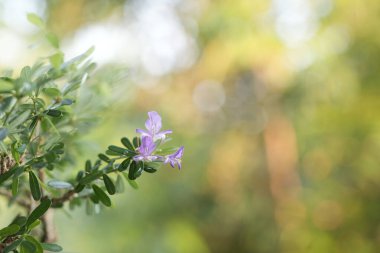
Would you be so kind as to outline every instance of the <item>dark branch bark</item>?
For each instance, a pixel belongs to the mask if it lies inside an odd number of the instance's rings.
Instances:
[[[61,207],[66,201],[70,201],[74,196],[75,192],[74,190],[69,190],[69,191],[65,193],[62,197],[56,198],[52,198],[52,205],[53,209],[55,207]]]
[[[49,243],[53,243],[57,241],[57,235],[54,222],[54,209],[49,209],[41,219],[42,221],[43,227],[43,231],[42,242]]]

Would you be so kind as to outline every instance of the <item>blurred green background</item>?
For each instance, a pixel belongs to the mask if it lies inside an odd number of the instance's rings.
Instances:
[[[34,12],[46,19],[49,28],[59,36],[63,50],[68,58],[84,51],[92,45],[96,48],[93,58],[102,70],[98,90],[103,98],[97,100],[105,109],[99,113],[99,126],[82,138],[89,143],[79,159],[94,157],[110,143],[117,144],[120,136],[133,136],[136,127],[143,126],[147,111],[156,110],[163,116],[164,129],[174,129],[174,143],[186,146],[182,171],[165,166],[157,174],[141,177],[139,191],[126,186],[126,193],[113,197],[114,207],[94,216],[86,216],[82,207],[69,215],[59,211],[56,218],[61,243],[66,252],[97,253],[151,252],[156,253],[212,253],[248,252],[252,253],[337,252],[374,253],[380,249],[380,35],[380,2],[375,0],[222,0],[64,0],[0,0],[0,69],[19,68],[34,61],[38,56],[49,52],[40,41],[38,31],[26,21],[26,12]],[[7,210],[2,204],[0,222],[5,223],[15,210]]]

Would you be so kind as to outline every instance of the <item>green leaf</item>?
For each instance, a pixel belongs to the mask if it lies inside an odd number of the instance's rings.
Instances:
[[[91,163],[90,159],[89,161],[88,159],[85,164],[85,170],[86,172],[90,172],[92,168]]]
[[[56,244],[48,243],[42,243],[42,245],[43,249],[51,252],[59,252],[63,250],[64,249],[60,246]]]
[[[138,164],[134,161],[133,161],[130,166],[129,170],[128,177],[130,180],[134,180],[140,176],[142,171],[142,167],[141,169],[139,165],[138,167]]]
[[[60,111],[55,109],[51,109],[44,111],[47,115],[54,117],[60,117],[64,114]]]
[[[12,169],[0,175],[0,185],[8,179],[15,173],[16,169]]]
[[[134,151],[135,150],[132,144],[128,138],[127,137],[123,137],[121,140],[122,144],[127,148],[130,150]]]
[[[0,111],[7,112],[10,107],[16,100],[13,96],[9,96],[4,98],[3,98],[1,102],[0,100]]]
[[[111,195],[115,194],[116,192],[115,184],[114,184],[112,180],[108,175],[104,174],[103,177],[104,182],[107,192]]]
[[[135,148],[138,148],[139,147],[141,143],[141,139],[138,137],[134,137],[133,140],[133,144]]]
[[[61,93],[59,89],[50,87],[51,88],[44,88],[43,87],[42,92],[45,94],[50,97],[55,98],[61,96]]]
[[[15,196],[17,195],[18,191],[19,181],[19,177],[13,177],[12,184],[12,195]]]
[[[118,171],[122,172],[123,171],[127,170],[130,164],[131,160],[131,158],[128,158],[124,160],[123,161],[118,167]]]
[[[15,224],[20,226],[21,227],[25,225],[27,220],[28,219],[24,216],[16,216],[12,222],[11,224]]]
[[[53,33],[52,32],[48,32],[45,36],[47,40],[53,47],[58,49],[60,45],[59,44],[59,40],[57,36]]]
[[[50,201],[52,200],[45,198],[47,199],[43,199],[38,207],[35,208],[29,216],[27,220],[26,225],[28,227],[35,221],[45,214],[46,212],[50,207],[52,202]]]
[[[77,194],[78,193],[82,191],[85,187],[85,185],[79,184],[74,188],[74,190]]]
[[[38,179],[37,178],[33,171],[29,171],[29,183],[32,195],[34,200],[39,200],[41,197],[41,191]]]
[[[1,140],[0,142],[0,150],[1,152],[6,153],[7,152],[7,148],[3,142]]]
[[[34,102],[36,103],[37,108],[44,108],[46,105],[45,101],[43,99],[39,98],[34,98]]]
[[[127,180],[130,186],[135,189],[137,190],[139,187],[136,181],[132,180],[131,180],[128,178]]]
[[[117,193],[121,193],[124,192],[125,189],[123,180],[121,176],[119,175],[118,175],[116,180],[115,187],[116,187],[116,191]]]
[[[112,160],[107,156],[103,154],[100,154],[98,155],[99,159],[100,159],[108,163]]]
[[[19,238],[21,239],[18,239],[9,245],[7,246],[3,249],[3,253],[8,253],[13,250],[14,250],[23,242],[23,238]]]
[[[59,69],[62,64],[63,64],[64,60],[64,54],[62,52],[58,52],[58,53],[51,55],[49,58],[51,64],[55,69]]]
[[[0,238],[4,238],[10,235],[12,235],[16,233],[20,230],[20,226],[16,224],[12,224],[0,230]]]
[[[20,248],[20,253],[37,253],[37,249],[35,245],[29,241],[25,240],[23,241],[22,242]]]
[[[32,73],[30,66],[26,66],[22,68],[20,75],[20,79],[25,83],[29,83],[31,81],[31,77]]]
[[[123,174],[123,175],[131,187],[137,190],[139,187],[136,181],[132,180],[129,179],[128,174],[124,173]]]
[[[13,144],[12,142],[11,148],[11,152],[13,157],[16,161],[18,164],[20,156],[20,155],[18,151],[18,146],[16,142],[14,142]]]
[[[93,172],[87,175],[80,180],[79,183],[80,184],[84,185],[89,183],[95,180],[101,176],[103,175],[103,171],[93,171]]]
[[[121,154],[110,150],[106,150],[105,154],[109,156],[120,156]]]
[[[27,16],[28,21],[33,24],[42,29],[44,29],[45,25],[44,21],[38,16],[36,14],[32,13],[28,13]]]
[[[37,220],[33,222],[33,223],[29,225],[29,230],[32,230],[37,227],[41,224],[41,222],[38,218]]]
[[[74,100],[70,99],[63,99],[61,102],[61,106],[70,105],[74,103]]]
[[[144,166],[144,171],[148,172],[149,173],[154,173],[158,170],[157,169],[150,167]]]
[[[111,201],[107,194],[99,187],[97,185],[93,184],[92,187],[94,191],[94,192],[99,199],[105,206],[110,207],[111,205]]]
[[[27,110],[22,113],[16,118],[10,122],[10,128],[14,129],[15,128],[23,123],[28,119],[30,115],[30,111],[28,110]]]
[[[0,141],[4,140],[7,136],[8,135],[8,131],[7,128],[0,128]]]
[[[95,195],[97,194],[94,194],[90,195],[90,197],[91,201],[95,204],[98,204],[99,202],[99,198]]]
[[[125,151],[128,151],[126,149],[112,145],[111,145],[107,148],[110,150],[117,153],[122,154],[120,155],[124,154]]]
[[[59,189],[72,189],[73,187],[74,186],[70,183],[65,181],[54,180],[52,180],[48,182],[47,185],[54,188]]]
[[[94,203],[89,199],[87,199],[86,202],[86,208],[85,208],[87,216],[88,215],[92,215],[94,212]]]
[[[77,64],[77,65],[81,63],[85,60],[94,52],[95,48],[93,47],[91,47],[84,53],[66,62],[63,67],[66,68],[70,66],[70,65]],[[73,90],[70,89],[68,88],[62,93],[66,94]]]
[[[14,87],[13,83],[2,79],[0,79],[0,93],[7,93],[12,91]]]
[[[43,253],[43,248],[40,242],[32,236],[31,235],[27,235],[26,234],[25,239],[34,245],[36,249],[34,252],[35,253]]]
[[[37,123],[39,119],[39,117],[38,116],[34,116],[32,121],[29,126],[29,130],[32,130],[35,126],[36,128]]]

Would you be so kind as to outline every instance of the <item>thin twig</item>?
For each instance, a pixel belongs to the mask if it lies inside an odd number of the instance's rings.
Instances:
[[[28,210],[30,210],[31,206],[29,202],[25,200],[21,199],[16,199],[16,203],[22,207]],[[0,195],[5,197],[9,200],[11,200],[13,198],[13,194],[12,196],[11,192],[1,189],[0,190]]]
[[[67,192],[62,196],[57,198],[52,198],[52,207],[62,207],[60,206],[66,202],[66,201],[70,201],[74,196],[75,192],[74,190],[70,190]]]

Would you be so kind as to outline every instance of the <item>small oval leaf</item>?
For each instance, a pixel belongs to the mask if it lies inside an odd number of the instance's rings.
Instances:
[[[42,245],[43,249],[51,252],[59,252],[63,250],[63,249],[60,245],[49,243],[42,243]]]
[[[47,115],[54,117],[60,117],[64,114],[60,111],[55,109],[51,109],[44,111]]]
[[[118,171],[122,172],[123,171],[127,170],[130,164],[131,160],[131,158],[128,158],[124,160],[123,161],[118,167]]]
[[[41,191],[38,179],[37,178],[33,171],[29,171],[29,183],[31,192],[34,200],[39,200],[41,197]]]
[[[98,155],[99,159],[100,159],[108,163],[109,162],[112,160],[107,156],[103,154],[100,154]]]
[[[47,183],[48,185],[48,186],[58,189],[72,189],[73,187],[74,186],[70,183],[65,181],[52,180]]]
[[[94,191],[94,192],[99,199],[105,206],[110,207],[111,205],[111,201],[107,194],[98,186],[94,184],[93,183],[92,187]]]
[[[20,226],[16,224],[12,224],[0,230],[0,238],[3,238],[16,233],[20,230]]]
[[[127,137],[123,137],[121,140],[122,144],[127,148],[130,150],[134,151],[135,150],[131,142]]]
[[[116,193],[116,189],[115,185],[112,180],[108,175],[104,174],[103,177],[104,182],[107,192],[111,195],[115,194]]]
[[[47,199],[43,199],[38,207],[35,208],[29,216],[27,220],[26,225],[28,227],[35,221],[45,214],[47,210],[48,210],[51,205],[51,200],[46,198]]]

